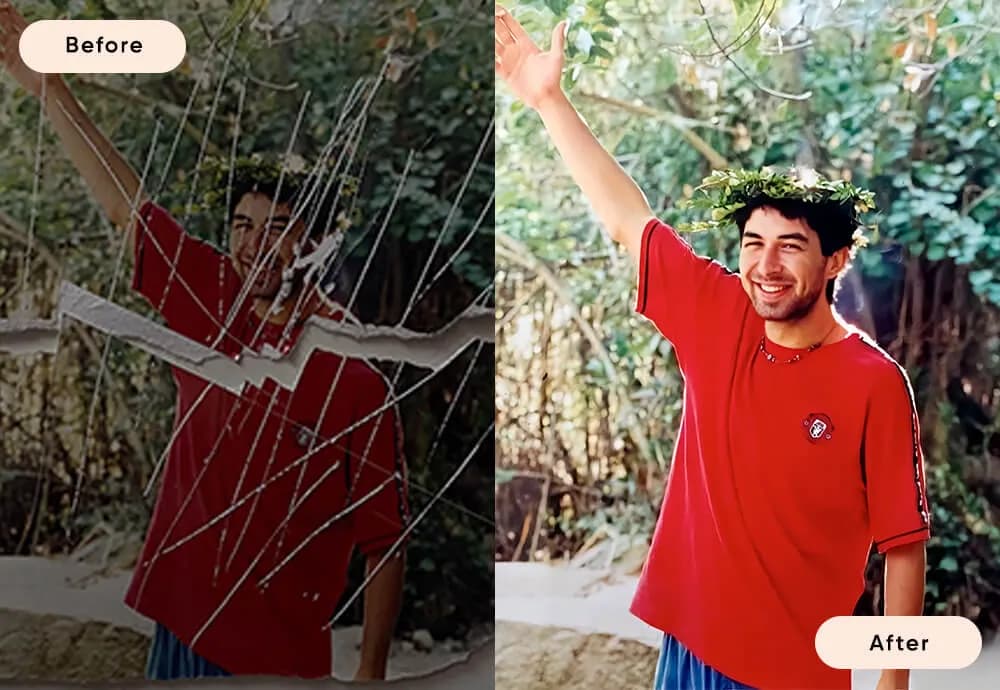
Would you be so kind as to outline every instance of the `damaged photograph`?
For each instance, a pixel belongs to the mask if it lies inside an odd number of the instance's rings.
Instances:
[[[651,0],[644,2],[518,0],[495,7],[494,45],[497,98],[497,215],[496,688],[500,690],[992,690],[1000,687],[1000,179],[1000,3],[971,0],[745,0]]]
[[[208,1],[181,3],[0,0],[0,503],[0,682],[136,683],[196,679],[200,685],[253,676],[283,688],[301,678],[340,683],[407,679],[401,687],[474,688],[491,686],[493,670],[493,445],[494,430],[493,77],[487,58],[491,6],[474,0],[423,3]],[[18,41],[31,22],[49,20],[166,19],[184,32],[187,52],[178,68],[162,74],[113,73],[35,73],[21,58]]]

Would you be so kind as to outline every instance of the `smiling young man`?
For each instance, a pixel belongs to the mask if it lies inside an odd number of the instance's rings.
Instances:
[[[518,98],[540,115],[555,146],[608,233],[633,255],[639,272],[637,307],[672,343],[685,380],[684,412],[665,496],[649,555],[632,605],[632,613],[665,633],[654,685],[659,690],[849,690],[850,672],[826,667],[814,649],[815,634],[825,619],[852,613],[864,587],[864,571],[872,544],[886,557],[885,614],[921,615],[929,521],[917,416],[906,373],[867,337],[845,325],[832,309],[835,285],[850,261],[861,213],[871,205],[871,194],[806,173],[724,171],[713,174],[701,187],[717,210],[715,225],[737,224],[741,239],[738,275],[695,253],[674,229],[656,219],[642,192],[594,137],[560,88],[565,25],[555,27],[552,50],[541,52],[509,11],[496,9],[496,72]],[[877,690],[908,689],[908,671],[885,670]]]
[[[214,675],[271,675],[328,678],[332,671],[330,619],[346,588],[349,561],[356,548],[364,553],[371,578],[364,595],[364,626],[357,680],[382,679],[402,594],[404,566],[400,541],[408,515],[400,425],[387,381],[369,364],[318,350],[309,358],[294,390],[283,389],[270,379],[237,395],[180,369],[173,370],[177,391],[175,430],[144,547],[125,600],[129,606],[157,623],[146,675],[162,680]],[[289,173],[278,186],[276,169],[253,160],[234,171],[233,206],[229,208],[228,255],[188,234],[166,210],[146,197],[135,171],[98,129],[59,76],[33,73],[21,61],[16,48],[26,22],[6,0],[0,0],[0,62],[25,90],[44,99],[45,112],[62,145],[109,219],[126,233],[135,258],[132,284],[175,331],[233,357],[268,346],[284,352],[294,346],[308,317],[347,318],[345,312],[304,280],[304,270],[294,262],[317,246],[302,218],[331,218],[329,208],[308,207],[302,176]]]

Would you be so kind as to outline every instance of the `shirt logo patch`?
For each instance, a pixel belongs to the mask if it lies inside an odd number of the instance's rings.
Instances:
[[[834,429],[831,419],[827,415],[820,413],[812,413],[803,420],[803,426],[806,432],[808,440],[812,443],[817,443],[823,440],[831,440]]]
[[[295,433],[295,438],[297,445],[303,448],[308,448],[313,437],[312,431],[304,426],[299,426]]]

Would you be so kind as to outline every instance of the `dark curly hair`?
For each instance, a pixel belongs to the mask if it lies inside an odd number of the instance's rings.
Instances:
[[[763,207],[772,208],[788,220],[802,220],[818,235],[823,256],[829,257],[839,250],[850,247],[849,259],[853,259],[856,252],[855,235],[858,225],[857,215],[851,202],[832,201],[812,202],[789,198],[778,199],[765,196],[759,196],[750,200],[742,207],[733,212],[733,219],[737,226],[742,237],[746,223],[753,211]],[[840,276],[827,281],[826,296],[831,305],[834,301]],[[849,264],[840,275],[845,274]]]

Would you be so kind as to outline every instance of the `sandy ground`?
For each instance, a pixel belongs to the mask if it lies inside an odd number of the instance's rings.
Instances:
[[[40,558],[0,557],[0,681],[55,680],[92,681],[124,680],[142,678],[153,624],[127,608],[122,601],[131,573],[96,574],[93,566],[66,560]],[[457,678],[455,688],[481,687],[478,681],[492,674],[492,644],[486,645],[470,659],[469,652],[438,643],[428,652],[416,651],[410,643],[397,639],[391,651],[387,675],[390,680],[431,676],[441,684],[451,677]],[[336,678],[352,678],[358,660],[361,630],[356,626],[336,629],[333,640]],[[421,681],[407,682],[404,687],[419,687]]]
[[[496,690],[638,690],[651,687],[660,634],[627,613],[637,579],[598,570],[530,563],[497,563],[496,568]],[[1000,687],[1000,643],[986,644],[977,662],[963,670],[913,671],[910,690],[995,690]],[[856,671],[853,675],[852,690],[875,690],[878,671]]]

